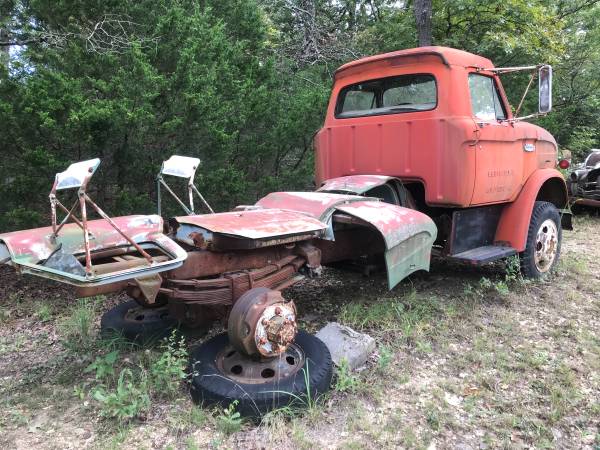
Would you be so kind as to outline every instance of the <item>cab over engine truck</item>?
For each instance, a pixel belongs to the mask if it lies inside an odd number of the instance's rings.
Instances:
[[[240,412],[254,416],[308,394],[315,395],[329,388],[333,366],[328,349],[320,340],[297,329],[295,305],[280,292],[306,276],[318,276],[322,265],[368,257],[384,257],[390,289],[416,270],[428,270],[431,252],[477,265],[518,254],[524,276],[538,278],[549,272],[558,260],[567,203],[567,190],[561,174],[556,170],[557,143],[546,130],[513,117],[498,74],[522,69],[533,70],[539,78],[540,113],[547,113],[551,107],[551,67],[539,66],[497,69],[485,58],[449,48],[425,47],[369,57],[344,65],[337,71],[325,122],[315,139],[317,192],[272,192],[253,205],[239,206],[230,212],[214,214],[193,183],[200,160],[176,155],[164,162],[156,181],[160,215],[161,189],[174,197],[186,214],[165,221],[158,215],[109,218],[87,193],[87,186],[101,161],[97,159],[76,163],[57,175],[50,196],[52,226],[0,235],[0,260],[20,271],[74,285],[80,297],[125,291],[134,299],[112,309],[102,317],[101,332],[115,331],[137,341],[166,334],[175,326],[198,327],[220,318],[227,321],[227,332],[204,343],[192,353],[192,396],[200,402],[228,404],[237,399]],[[171,176],[187,179],[187,202],[180,199],[166,182]],[[75,203],[69,208],[58,199],[69,189],[77,192]],[[195,214],[194,194],[210,214]],[[98,213],[99,219],[88,220],[87,207]]]

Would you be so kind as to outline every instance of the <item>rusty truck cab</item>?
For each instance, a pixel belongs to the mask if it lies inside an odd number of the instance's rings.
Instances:
[[[447,255],[454,255],[482,246],[498,244],[518,252],[524,250],[531,209],[535,200],[548,200],[561,210],[567,204],[566,186],[556,168],[557,144],[550,133],[536,125],[515,119],[498,75],[491,60],[464,51],[441,47],[423,47],[364,58],[344,65],[337,70],[324,125],[315,138],[317,185],[331,191],[327,186],[340,186],[351,180],[354,186],[375,175],[397,180],[398,186],[409,193],[413,206],[431,215],[440,229],[438,238]]]

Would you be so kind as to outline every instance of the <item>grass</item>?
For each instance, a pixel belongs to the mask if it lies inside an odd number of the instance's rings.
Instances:
[[[59,330],[64,338],[64,343],[66,347],[75,352],[82,352],[88,350],[93,347],[96,337],[94,330],[94,323],[97,313],[97,306],[98,300],[95,298],[80,299],[68,315],[61,320],[59,326]]]
[[[340,363],[339,367],[336,368],[335,376],[335,380],[334,387],[336,391],[341,392],[350,392],[354,393],[359,389],[361,385],[361,381],[358,375],[352,372],[350,368],[346,359],[342,359]]]
[[[362,331],[367,331],[380,336],[383,340],[393,342],[399,339],[411,342],[413,345],[427,336],[432,330],[431,323],[438,320],[442,317],[454,314],[453,306],[448,304],[441,304],[436,297],[419,295],[413,290],[401,298],[378,298],[370,300],[362,300],[349,303],[343,306],[339,315],[339,320],[344,324]]]
[[[566,272],[574,275],[581,276],[589,275],[589,266],[583,257],[579,256],[571,255],[562,255],[560,263],[559,268]]]
[[[217,417],[216,416],[217,429],[227,436],[237,432],[241,430],[243,422],[243,419],[240,414],[236,409],[238,402],[236,399],[231,404],[221,410]]]
[[[199,408],[191,403],[178,362],[185,360],[178,341],[155,349],[129,345],[119,337],[98,340],[96,323],[102,307],[93,301],[63,307],[57,302],[47,311],[39,310],[40,299],[11,300],[16,306],[0,305],[0,356],[0,369],[11,375],[1,379],[0,447],[14,448],[13,436],[32,441],[37,435],[26,430],[40,411],[52,411],[57,436],[70,436],[71,427],[92,423],[94,446],[101,448],[132,448],[156,446],[163,448],[426,448],[434,442],[437,448],[450,448],[461,444],[475,448],[484,443],[490,448],[592,448],[600,446],[598,431],[600,412],[600,353],[598,288],[599,254],[582,255],[578,250],[600,223],[586,220],[586,231],[565,239],[579,240],[575,250],[566,247],[558,275],[547,281],[530,283],[519,279],[514,262],[482,269],[463,268],[446,262],[434,262],[432,275],[416,275],[389,293],[378,287],[381,281],[326,271],[324,280],[307,280],[304,287],[288,295],[296,301],[300,314],[317,313],[317,318],[306,322],[313,332],[329,320],[336,320],[376,337],[377,353],[359,373],[338,369],[332,391],[321,399],[298,399],[294,407],[282,408],[267,415],[259,425],[234,418],[236,410]],[[91,394],[99,386],[110,401],[97,401]],[[137,399],[141,407],[131,418],[125,409]],[[48,339],[57,333],[67,348]],[[32,344],[38,338],[45,342],[41,348]],[[74,446],[84,444],[73,435]],[[145,407],[143,395],[149,398],[149,407]],[[106,419],[96,420],[104,410]],[[12,366],[19,368],[13,377]]]
[[[41,322],[47,322],[51,320],[53,315],[53,309],[51,305],[45,302],[43,302],[38,305],[35,310],[34,316]]]
[[[9,321],[12,315],[11,311],[9,308],[0,306],[0,323],[5,323]]]
[[[153,401],[162,400],[174,400],[180,393],[183,381],[187,378],[187,364],[188,356],[185,341],[174,332],[169,339],[165,340],[158,351],[148,349],[129,356],[136,362],[119,357],[119,350],[114,350],[99,356],[84,370],[94,374],[97,384],[90,389],[89,395],[96,403],[102,416],[113,419],[123,424],[134,418],[143,417],[149,413]],[[109,345],[114,345],[116,341],[109,341]]]

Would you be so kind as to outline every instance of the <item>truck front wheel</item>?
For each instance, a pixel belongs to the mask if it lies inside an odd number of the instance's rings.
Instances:
[[[524,251],[520,253],[520,261],[521,271],[524,277],[537,279],[541,278],[550,272],[555,266],[559,259],[561,246],[562,234],[560,215],[558,210],[554,204],[543,201],[536,201],[534,205],[529,226],[526,247]]]

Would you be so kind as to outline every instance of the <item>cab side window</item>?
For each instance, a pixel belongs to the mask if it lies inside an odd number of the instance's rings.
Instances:
[[[482,120],[504,120],[507,116],[503,105],[495,82],[493,78],[475,73],[469,74],[469,85],[471,100],[472,111],[474,116]]]

